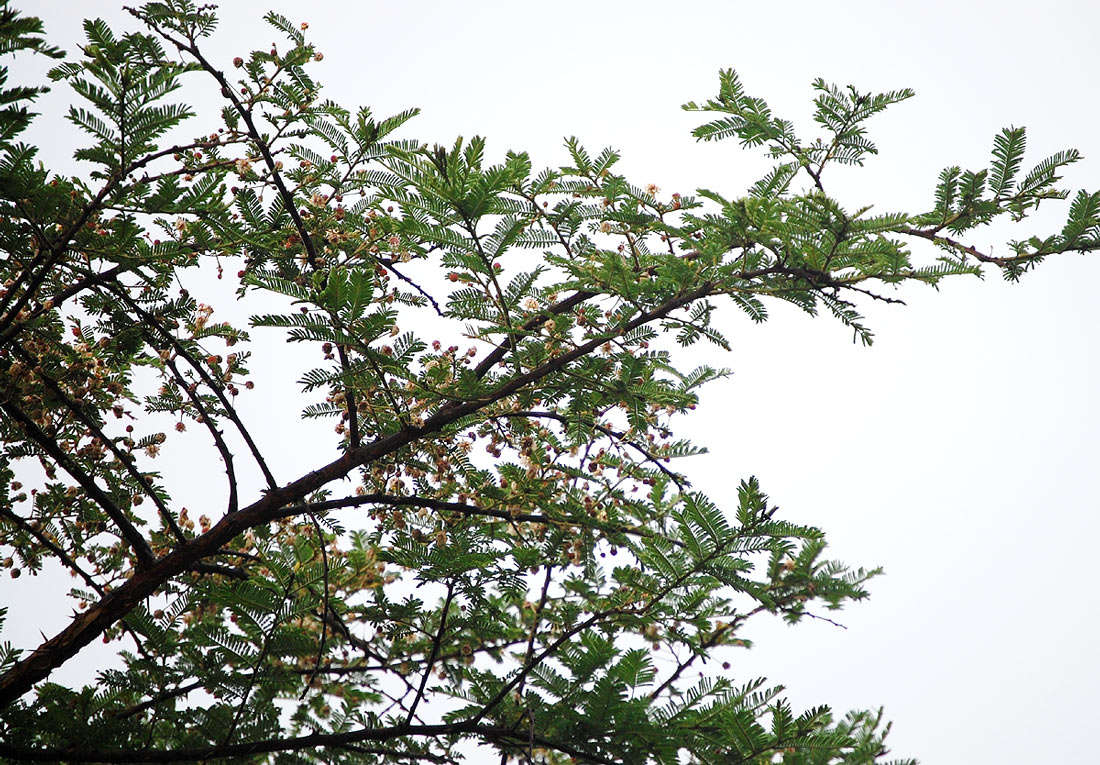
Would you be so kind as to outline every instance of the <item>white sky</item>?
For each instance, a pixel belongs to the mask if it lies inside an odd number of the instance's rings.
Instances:
[[[868,306],[878,341],[871,350],[855,346],[841,325],[773,307],[773,320],[760,328],[726,312],[734,352],[711,357],[736,374],[706,391],[689,431],[713,453],[680,466],[720,503],[728,502],[737,479],[755,473],[789,519],[817,524],[830,534],[832,556],[853,564],[886,566],[887,574],[872,584],[872,599],[840,614],[847,631],[821,623],[755,625],[756,649],[737,656],[745,678],[761,674],[786,685],[795,706],[887,707],[893,752],[933,763],[1091,763],[1100,672],[1095,653],[1098,601],[1090,542],[1099,535],[1097,449],[1100,318],[1092,286],[1100,280],[1100,259],[1069,256],[1049,262],[1014,286],[996,276],[903,293],[907,307]],[[593,149],[610,143],[624,152],[623,169],[632,180],[686,193],[703,186],[738,195],[763,165],[733,144],[695,144],[688,131],[700,120],[678,106],[714,94],[719,67],[736,67],[750,92],[768,99],[775,111],[809,126],[810,82],[816,76],[869,89],[915,87],[919,96],[879,118],[871,129],[883,155],[862,170],[834,171],[832,186],[849,207],[874,202],[881,209],[925,209],[938,172],[944,165],[986,166],[994,132],[1009,124],[1029,126],[1029,165],[1065,145],[1080,148],[1087,158],[1066,175],[1069,187],[1100,189],[1099,5],[1091,2],[747,3],[574,2],[249,2],[226,3],[215,55],[222,64],[276,38],[259,21],[272,6],[295,21],[306,20],[326,60],[317,71],[329,96],[346,105],[369,104],[382,116],[412,105],[424,109],[407,134],[430,141],[477,133],[488,136],[490,150],[526,149],[538,164],[561,163],[561,137],[575,134]],[[29,617],[38,596],[57,581],[0,584],[0,600],[14,609],[6,637],[26,640],[59,627],[61,615]],[[17,2],[45,19],[53,41],[74,44],[82,16],[121,17],[116,2]],[[71,132],[40,122],[30,138],[51,144],[42,156],[52,167],[70,168]],[[300,406],[291,396],[297,373],[283,372],[286,382],[253,403],[256,413],[274,403],[292,419]],[[1046,233],[1061,223],[1054,215],[1008,236]],[[999,233],[982,231],[973,242],[1005,252]],[[281,455],[283,479],[299,474],[293,451]],[[296,424],[268,417],[269,434],[290,433]],[[42,102],[53,121],[68,96]],[[75,678],[94,666],[65,667]]]

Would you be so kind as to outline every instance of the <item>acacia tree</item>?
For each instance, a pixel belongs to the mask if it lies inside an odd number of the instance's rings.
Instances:
[[[91,137],[74,155],[92,168],[84,177],[60,175],[36,162],[34,146],[19,141],[37,85],[0,91],[0,239],[4,253],[0,311],[0,545],[11,577],[59,566],[77,579],[70,624],[35,648],[0,648],[0,754],[12,760],[87,762],[251,761],[454,762],[475,744],[524,762],[879,762],[887,753],[881,712],[834,716],[825,705],[797,713],[766,680],[732,679],[720,652],[747,645],[746,623],[764,613],[795,621],[864,597],[872,572],[825,560],[822,531],[781,518],[753,478],[720,506],[695,490],[670,461],[699,451],[673,435],[672,423],[723,370],[685,367],[679,348],[703,340],[726,347],[714,313],[726,303],[763,322],[771,300],[832,314],[870,344],[855,300],[898,301],[897,286],[996,269],[1015,280],[1048,255],[1100,248],[1100,193],[1077,192],[1060,232],[1018,239],[1001,258],[968,244],[966,233],[1003,215],[1020,222],[1044,200],[1066,198],[1058,174],[1079,155],[1065,150],[1022,172],[1026,133],[1008,128],[995,138],[990,168],[943,170],[927,211],[887,213],[845,207],[827,191],[826,172],[833,164],[858,165],[876,151],[865,122],[912,92],[869,93],[814,81],[816,137],[807,138],[724,71],[715,98],[684,107],[706,115],[694,136],[763,149],[774,166],[742,196],[660,194],[617,175],[615,151],[592,154],[568,139],[569,166],[536,171],[522,152],[489,164],[480,137],[441,148],[394,136],[416,110],[381,120],[322,99],[307,66],[321,57],[296,23],[266,16],[287,42],[220,65],[202,53],[216,20],[211,9],[176,0],[132,9],[136,31],[114,32],[101,21],[86,21],[87,45],[50,73],[76,94],[68,117]],[[336,421],[332,451],[294,476],[275,475],[254,435],[236,403],[249,392],[250,333],[281,332],[324,356],[300,381],[315,398],[302,416]],[[224,504],[188,511],[156,467],[174,428],[204,431],[225,479]],[[267,295],[286,308],[243,321],[213,321],[213,299],[193,293],[209,273],[235,281],[239,298]],[[117,642],[121,662],[82,688],[48,682],[49,674],[98,639]],[[42,39],[41,23],[2,5],[0,51],[63,57]],[[220,127],[179,139],[201,117],[171,98],[189,78],[221,91]]]

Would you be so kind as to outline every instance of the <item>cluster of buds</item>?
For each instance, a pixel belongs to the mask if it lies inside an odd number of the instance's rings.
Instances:
[[[582,537],[578,534],[572,541],[566,541],[562,543],[563,551],[568,562],[573,565],[578,566],[583,565],[584,559],[584,551],[586,546]]]
[[[195,523],[189,516],[188,509],[184,506],[179,513],[178,523],[181,528],[187,531],[194,531],[195,527]]]
[[[196,329],[201,329],[205,327],[214,311],[213,307],[203,303],[199,303],[197,307],[196,316],[194,320],[194,325]]]

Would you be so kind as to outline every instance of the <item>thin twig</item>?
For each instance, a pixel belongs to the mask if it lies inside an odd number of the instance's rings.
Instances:
[[[407,714],[405,721],[406,726],[410,725],[414,717],[416,709],[423,697],[445,633],[447,616],[454,596],[454,583],[447,583],[447,594],[441,610],[439,629],[434,637],[429,657],[423,672],[421,681]]]

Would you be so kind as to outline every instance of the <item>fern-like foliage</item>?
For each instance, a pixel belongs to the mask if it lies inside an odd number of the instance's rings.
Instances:
[[[274,12],[265,17],[278,41],[223,65],[206,56],[216,10],[187,0],[162,0],[132,10],[136,28],[120,33],[101,20],[85,22],[86,45],[50,73],[74,94],[67,117],[87,138],[74,152],[91,170],[65,178],[38,164],[35,146],[17,143],[40,85],[0,86],[0,546],[14,577],[59,565],[75,576],[70,626],[40,647],[0,645],[0,757],[14,761],[451,762],[473,745],[480,755],[549,763],[879,763],[887,756],[882,712],[793,709],[778,684],[736,677],[728,660],[751,645],[753,619],[806,620],[863,599],[877,571],[830,561],[823,531],[781,515],[755,479],[731,480],[725,497],[696,492],[682,465],[704,448],[676,435],[678,418],[699,406],[700,389],[730,372],[686,363],[680,348],[702,341],[729,350],[727,304],[756,324],[767,320],[776,300],[833,317],[867,345],[874,337],[862,310],[869,300],[897,302],[910,282],[933,285],[991,267],[1015,279],[1047,256],[1100,249],[1100,192],[1077,191],[1056,234],[1023,235],[997,258],[962,237],[1002,215],[1020,223],[1043,201],[1068,198],[1060,176],[1079,156],[1069,149],[1026,169],[1023,127],[996,135],[989,167],[944,169],[926,210],[892,212],[830,193],[832,165],[860,166],[876,153],[869,120],[913,94],[907,88],[878,94],[814,80],[811,132],[777,115],[730,70],[720,72],[716,97],[684,107],[707,115],[694,136],[765,151],[772,164],[744,193],[706,189],[671,196],[626,178],[617,152],[566,139],[564,165],[540,169],[525,152],[496,153],[481,136],[432,146],[403,136],[415,108],[384,118],[323,99],[309,67],[322,56],[301,26]],[[295,374],[304,397],[289,416],[321,420],[335,431],[327,447],[260,440],[239,401],[273,381],[252,368]],[[47,681],[48,674],[95,640],[118,641],[118,660],[82,688]],[[40,24],[0,3],[0,52],[61,55],[44,41]],[[187,474],[220,502],[195,508],[156,463],[201,440]],[[179,94],[187,83],[211,87],[224,104],[194,139],[177,138],[198,117]],[[262,417],[284,417],[286,407],[266,405]]]

